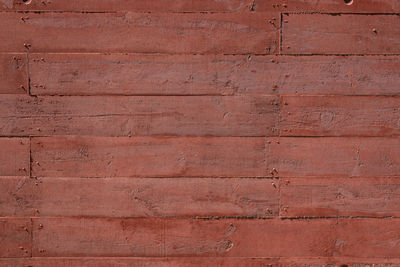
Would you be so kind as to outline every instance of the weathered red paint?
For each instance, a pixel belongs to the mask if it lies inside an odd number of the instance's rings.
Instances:
[[[1,75],[0,86],[0,94],[27,94],[29,87],[28,82],[27,59],[27,55],[25,54],[4,53],[0,53],[0,71]]]
[[[62,0],[34,0],[25,2],[22,0],[0,0],[0,10],[49,11],[87,11],[108,12],[121,11],[158,12],[260,12],[270,11],[293,12],[353,12],[370,13],[374,12],[385,13],[395,13],[400,11],[400,3],[396,0],[372,0],[352,1],[334,0],[313,1],[295,0],[277,0],[273,1],[259,0],[193,0],[189,1],[185,0],[112,0],[87,0],[84,2],[77,0],[64,1]]]
[[[266,164],[271,173],[281,178],[286,177],[369,177],[375,178],[382,177],[399,177],[400,171],[400,142],[398,142],[398,137],[390,137],[386,138],[378,137],[319,137],[315,138],[303,137],[283,137],[281,138],[267,138],[266,145]]]
[[[67,54],[31,53],[29,65],[31,84],[31,94],[36,95],[250,95],[306,94],[317,95],[399,95],[398,85],[400,81],[400,62],[399,57],[379,56],[297,56],[279,56],[201,55],[155,55],[133,54]]]
[[[341,178],[331,177],[323,179],[316,179],[291,177],[280,180],[280,206],[281,204],[280,216],[289,218],[302,217],[315,217],[358,216],[381,217],[390,216],[399,217],[400,215],[398,208],[400,201],[399,194],[400,186],[398,178],[368,178],[364,177],[358,178]]]
[[[399,266],[400,215],[399,211],[400,145],[400,39],[399,20],[400,4],[398,0],[113,0],[0,0],[0,267],[28,266],[223,266],[236,267]]]
[[[58,178],[54,177],[40,178],[3,177],[0,181],[0,216],[77,217],[81,216],[110,217],[187,217],[192,216],[213,217],[251,217],[270,218],[279,215],[279,179],[229,178],[224,179],[202,178],[117,178],[113,179],[103,178]]]
[[[259,13],[255,14],[245,13],[141,13],[129,12],[107,13],[87,13],[67,12],[63,13],[33,12],[23,13],[3,12],[0,17],[0,52],[66,52],[70,53],[83,52],[124,52],[145,53],[220,54],[246,54],[250,53],[263,54],[271,54],[278,53],[279,24],[271,24],[267,22],[273,18],[278,19],[279,13]],[[213,40],[209,41],[212,35]]]
[[[29,138],[0,138],[0,176],[30,176],[30,142]]]
[[[80,135],[103,136],[137,136],[154,135],[163,136],[167,135],[182,136],[277,136],[279,120],[279,97],[266,95],[258,96],[171,96],[165,102],[165,97],[157,96],[93,96],[89,97],[69,96],[35,97],[15,95],[7,95],[0,98],[0,121],[4,126],[0,131],[0,135],[7,136],[11,135],[18,136]]]
[[[164,222],[160,219],[145,219],[141,218],[131,219],[97,218],[86,219],[76,218],[35,218],[33,220],[32,255],[36,257],[51,256],[68,256],[72,257],[95,256],[163,256],[164,250]]]
[[[367,54],[400,54],[400,28],[392,26],[400,24],[400,16],[388,14],[386,15],[340,14],[335,13],[331,14],[283,14],[282,37],[281,47],[284,54]]]
[[[31,221],[29,218],[0,218],[0,258],[6,258],[31,257],[31,236],[32,232]]]
[[[281,136],[400,136],[400,97],[366,96],[353,96],[349,97],[345,96],[282,96],[281,121],[280,125],[281,131]]]
[[[32,175],[36,177],[165,177],[265,177],[264,154],[264,138],[220,137],[89,137],[69,136],[67,137],[40,137],[32,139]]]
[[[292,267],[304,266],[315,267],[321,267],[329,264],[329,266],[345,266],[343,265],[366,267],[375,266],[396,267],[400,262],[400,260],[395,258],[391,259],[383,258],[366,258],[368,259],[349,257],[322,257],[316,258],[282,257],[278,258],[252,257],[122,257],[73,257],[69,258],[61,257],[34,257],[32,258],[14,258],[12,259],[0,258],[0,266],[5,267],[27,265],[48,267],[61,266],[65,267],[76,266],[80,266],[89,267],[93,266],[106,267],[115,265],[124,267],[135,266],[149,266],[172,267],[202,266],[207,265],[207,266],[252,267],[268,266],[275,267],[287,266]]]

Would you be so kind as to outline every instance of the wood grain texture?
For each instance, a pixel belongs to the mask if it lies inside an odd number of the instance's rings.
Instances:
[[[323,258],[325,257],[313,258],[295,258],[288,257],[280,259],[280,266],[299,267],[297,266],[321,267],[327,265],[338,267],[350,266],[369,267],[373,266],[380,267],[386,266],[391,267],[397,266],[400,262],[400,260],[396,258],[389,259],[387,258],[369,258],[347,257],[329,257]]]
[[[0,267],[150,266],[309,267],[400,267],[400,26],[400,0],[394,0],[4,0],[0,1]]]
[[[273,17],[277,17],[278,13],[260,13],[254,14],[242,13],[238,16],[233,13],[138,13],[129,12],[109,13],[82,13],[72,12],[62,13],[34,12],[23,13],[24,20],[21,20],[21,14],[10,12],[2,12],[0,16],[0,37],[3,41],[0,45],[0,52],[24,52],[28,50],[32,52],[120,52],[157,53],[177,53],[192,54],[196,53],[225,54],[246,54],[250,53],[263,54],[277,53],[279,35],[278,31],[279,25],[275,26],[265,22]]]
[[[263,0],[222,0],[218,1],[208,0],[194,0],[190,1],[182,0],[149,0],[145,1],[139,0],[116,0],[112,1],[106,0],[87,0],[84,2],[76,0],[65,1],[59,0],[35,0],[25,3],[21,0],[0,0],[0,10],[24,10],[37,11],[41,10],[58,11],[105,11],[109,12],[118,11],[161,12],[204,12],[208,11],[215,12],[261,12],[270,11],[297,12],[301,11],[306,12],[364,12],[369,13],[374,12],[385,13],[394,13],[400,11],[400,3],[396,0],[372,0],[354,1],[350,4],[347,4],[342,0],[305,1],[301,0],[277,0],[272,2]]]
[[[280,184],[280,190],[281,216],[288,217],[322,217],[345,216],[358,216],[381,217],[389,216],[396,217],[400,216],[400,211],[399,207],[400,201],[399,195],[400,185],[398,179],[384,178],[338,178],[333,177],[324,179],[294,178],[284,178]]]
[[[29,217],[37,214],[36,210],[33,203],[37,200],[37,194],[35,194],[31,178],[27,177],[9,177],[5,176],[0,178],[0,217],[21,217],[25,216]]]
[[[378,15],[326,14],[283,14],[282,37],[282,53],[285,54],[384,54],[400,54],[400,41],[398,37],[400,34],[400,28],[392,26],[400,24],[400,16],[396,15]]]
[[[398,138],[371,138],[353,137],[343,138],[339,137],[315,138],[303,138],[290,137],[286,138],[268,138],[266,145],[266,162],[268,170],[278,177],[313,177],[317,178],[328,177],[370,177],[374,178],[383,177],[399,177],[400,171],[400,151]]]
[[[155,218],[151,219],[145,219],[141,218],[131,219],[95,218],[86,219],[82,218],[33,218],[33,240],[32,255],[37,257],[50,256],[70,256],[74,257],[87,256],[163,256],[163,221]]]
[[[277,216],[279,212],[279,181],[275,179],[243,179],[231,178],[223,179],[201,178],[128,178],[105,179],[99,178],[92,179],[82,178],[40,178],[36,179],[11,177],[3,177],[0,181],[0,216],[23,216],[60,217],[166,217],[205,216],[232,217],[236,216],[265,218]]]
[[[32,139],[32,176],[41,177],[156,177],[263,177],[265,173],[264,158],[264,138],[204,137],[122,137],[115,138],[109,137],[87,137],[71,136],[69,137],[45,137]]]
[[[31,257],[31,222],[29,218],[0,218],[0,258]]]
[[[399,252],[399,248],[394,241],[398,239],[400,219],[356,219],[294,220],[281,220],[277,219],[265,220],[237,220],[231,219],[215,220],[183,219],[162,219],[80,218],[33,218],[33,256],[59,257],[67,255],[72,257],[89,256],[105,257],[110,256],[165,256],[238,257],[298,257],[352,257],[366,258],[374,252],[375,258],[396,258]],[[302,242],[302,246],[297,245]]]
[[[0,53],[0,71],[1,75],[0,84],[0,94],[27,94],[29,84],[28,86],[27,56],[24,54],[8,54]]]
[[[209,0],[194,0],[190,1],[184,0],[114,0],[87,0],[83,2],[78,0],[71,0],[67,1],[57,0],[34,0],[24,3],[23,0],[0,0],[0,10],[26,10],[33,11],[38,10],[61,11],[91,11],[104,12],[127,11],[150,12],[201,12],[205,11],[220,12],[229,12],[250,11],[253,1],[251,0],[223,0],[219,1]]]
[[[398,259],[399,251],[398,240],[400,234],[398,230],[400,226],[400,219],[394,219],[387,220],[377,219],[358,219],[356,218],[351,220],[340,220],[339,223],[338,237],[336,241],[336,245],[338,249],[336,255],[364,258],[373,254],[376,257],[382,257]]]
[[[348,3],[342,0],[325,0],[315,1],[293,0],[279,0],[275,1],[255,0],[253,8],[256,11],[278,10],[282,12],[322,12],[345,13],[395,13],[400,11],[400,3],[396,0],[374,0],[352,1],[347,1]]]
[[[151,96],[104,96],[82,97],[77,96],[65,97],[34,97],[14,95],[0,96],[0,121],[4,126],[0,128],[0,135],[13,136],[72,135],[114,136],[154,135],[235,136],[277,136],[279,119],[279,98],[275,96],[204,96],[200,97],[188,96],[171,96],[167,97]]]
[[[400,259],[374,258],[335,257],[304,258],[294,257],[266,258],[244,257],[68,257],[32,257],[34,258],[15,259],[0,258],[0,267],[13,267],[28,265],[46,267],[66,267],[79,266],[88,267],[97,266],[101,267],[116,266],[126,267],[130,266],[151,267],[149,266],[172,267],[202,266],[237,267],[254,267],[269,266],[276,267],[281,266],[296,267],[300,266],[319,267],[326,265],[338,267],[344,265],[363,267],[397,267],[400,262]]]
[[[30,172],[30,145],[29,138],[0,138],[0,176],[29,176]]]
[[[396,241],[399,236],[398,228],[400,223],[399,219],[356,219],[301,220],[235,220],[206,221],[194,220],[190,221],[184,220],[166,221],[166,254],[177,256],[220,256],[229,257],[233,256],[268,257],[276,255],[283,257],[330,257],[353,257],[366,258],[373,254],[376,258],[397,258],[399,251]]]
[[[334,221],[330,220],[309,222],[305,221],[251,220],[218,220],[214,221],[202,220],[188,220],[166,219],[165,224],[165,236],[163,232],[163,221],[156,219],[93,219],[50,218],[48,219],[34,219],[33,224],[34,233],[33,238],[33,256],[40,256],[121,256],[159,256],[165,249],[165,256],[254,256],[287,255],[294,256],[300,254],[316,256],[330,255],[328,251],[334,244]],[[309,230],[307,234],[299,234],[300,227]],[[304,247],[295,247],[295,243],[300,241],[304,242]],[[323,244],[315,244],[316,241],[324,238]]]
[[[32,53],[30,57],[29,65],[31,84],[31,94],[36,95],[206,95],[269,94],[273,95],[280,94],[365,95],[400,95],[398,85],[400,81],[400,58],[395,56],[390,57],[374,56],[353,57],[333,56],[302,56],[298,57],[290,56],[258,56],[184,55],[102,54],[66,54]]]
[[[224,256],[229,257],[266,257],[289,256],[293,257],[301,255],[304,256],[329,256],[334,246],[335,232],[335,222],[331,220],[305,221],[275,220],[219,220],[215,221],[203,220],[168,220],[166,223],[166,255],[171,256],[191,256],[220,257]],[[301,242],[302,246],[297,245]]]
[[[398,136],[400,133],[400,97],[389,97],[375,96],[377,97],[357,96],[348,97],[340,96],[303,96],[299,97],[287,96],[282,97],[281,119],[280,126],[281,136]]]
[[[212,266],[217,266],[221,267],[225,266],[230,267],[259,267],[265,265],[274,264],[275,267],[279,262],[279,259],[275,258],[225,258],[185,257],[77,257],[73,258],[57,257],[36,257],[31,259],[0,259],[0,267],[16,267],[28,265],[46,267],[70,267],[74,266],[89,267],[95,266],[100,267],[118,266],[119,267],[130,267],[134,266],[145,267],[150,267],[154,266],[161,267],[179,267]],[[381,261],[384,262],[391,262],[389,261]]]

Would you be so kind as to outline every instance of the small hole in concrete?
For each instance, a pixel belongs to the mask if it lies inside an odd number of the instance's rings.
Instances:
[[[353,4],[353,0],[344,0],[344,3],[347,5],[352,5]]]
[[[348,267],[348,265],[347,264],[344,264],[340,265],[340,267]]]
[[[26,4],[30,4],[32,0],[21,0]]]

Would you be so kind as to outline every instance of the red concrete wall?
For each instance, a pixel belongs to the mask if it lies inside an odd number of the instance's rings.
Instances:
[[[327,266],[400,266],[400,0],[85,0],[0,0],[0,266]]]

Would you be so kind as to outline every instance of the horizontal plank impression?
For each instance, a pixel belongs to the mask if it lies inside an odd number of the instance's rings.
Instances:
[[[354,0],[347,3],[343,0],[329,0],[315,1],[293,0],[277,0],[272,2],[264,0],[255,0],[253,8],[256,11],[279,10],[283,12],[330,12],[337,13],[341,12],[356,13],[395,13],[400,11],[400,3],[396,0],[366,0],[358,1]]]
[[[396,241],[399,235],[400,219],[325,219],[321,220],[245,220],[236,221],[232,220],[208,221],[194,220],[190,221],[184,220],[166,221],[166,254],[176,256],[220,256],[269,257],[273,256],[292,257],[326,257],[330,256],[343,257],[369,257],[373,255],[377,258],[382,257],[397,258],[400,251]]]
[[[169,267],[189,267],[208,266],[231,267],[254,267],[267,266],[270,264],[279,264],[279,258],[229,258],[215,257],[211,258],[201,257],[76,257],[72,258],[60,257],[34,257],[36,258],[16,259],[0,259],[0,267],[28,266],[28,265],[44,267],[74,266],[87,267],[107,267],[112,266],[127,267],[138,266],[142,267],[146,266]],[[375,259],[370,262],[377,262]],[[390,262],[389,260],[380,262]],[[323,261],[320,259],[319,263]]]
[[[141,218],[131,219],[95,218],[88,219],[58,218],[47,219],[33,218],[33,238],[32,255],[41,257],[46,256],[70,256],[74,257],[85,256],[163,256],[164,236],[163,221],[155,218],[151,219],[145,219]]]
[[[200,256],[213,257],[217,256],[246,257],[309,256],[327,256],[331,255],[334,244],[335,236],[335,223],[331,220],[298,221],[280,220],[273,219],[269,220],[166,220],[165,233],[166,256]]]
[[[0,72],[2,75],[0,81],[0,94],[27,94],[28,88],[27,58],[26,54],[0,54]]]
[[[130,12],[112,13],[80,13],[72,12],[40,13],[30,12],[21,14],[3,11],[0,15],[0,51],[56,52],[128,52],[151,53],[155,52],[166,53],[203,53],[246,54],[250,53],[263,54],[277,53],[279,25],[275,26],[267,22],[270,18],[278,18],[278,13],[259,13],[255,14],[245,13],[186,13],[134,13]]]
[[[0,128],[0,135],[12,136],[73,135],[118,136],[149,135],[176,135],[217,136],[277,136],[279,131],[278,127],[279,119],[279,98],[275,96],[170,96],[166,97],[158,96],[82,96],[34,97],[14,95],[2,95],[0,99]]]
[[[392,216],[398,217],[400,214],[400,183],[399,179],[381,178],[332,178],[320,179],[298,178],[285,178],[281,184],[280,190],[281,196],[281,216],[288,217],[314,217],[337,216],[369,216],[373,217]]]
[[[398,259],[398,255],[400,255],[400,246],[398,245],[399,235],[400,219],[359,219],[355,218],[353,219],[345,219],[339,220],[338,238],[336,240],[336,246],[339,251],[336,255],[344,256],[366,258],[372,255],[375,257],[384,257]]]
[[[324,265],[340,266],[345,265],[365,267],[372,266],[379,266],[394,267],[400,264],[400,260],[395,258],[391,259],[385,258],[368,258],[346,257],[334,257],[302,258],[296,257],[264,258],[260,257],[256,258],[252,257],[72,257],[68,258],[64,257],[35,257],[31,258],[16,258],[10,259],[4,258],[0,259],[0,267],[29,266],[27,265],[46,267],[69,266],[75,266],[90,267],[95,266],[99,267],[118,266],[122,267],[139,266],[177,267],[206,266],[233,267],[242,267],[278,266],[297,266],[320,267]]]
[[[69,137],[54,137],[32,138],[32,176],[39,176],[55,177],[167,177],[261,177],[265,176],[264,155],[264,138],[220,137],[122,137],[115,138],[110,137],[83,137],[73,136]]]
[[[0,218],[0,258],[13,257],[31,257],[31,222],[29,218]]]
[[[34,178],[0,178],[0,216],[67,216],[128,217],[151,217],[202,216],[207,217],[218,216],[270,217],[278,215],[279,203],[278,181],[267,179],[245,179],[229,178],[225,179],[199,178],[127,178],[107,179],[97,178],[93,179],[85,178]]]
[[[106,11],[110,12],[115,11],[124,11],[155,12],[184,12],[207,11],[225,11],[229,12],[238,11],[244,11],[249,10],[252,5],[253,0],[221,0],[217,1],[211,0],[196,0],[192,1],[182,0],[113,0],[87,0],[83,2],[78,0],[71,0],[67,1],[57,0],[37,0],[25,1],[26,3],[22,0],[0,0],[0,10],[28,10],[71,11],[97,11],[102,12]]]
[[[179,55],[97,54],[35,54],[30,55],[29,65],[31,84],[31,94],[36,95],[197,95],[267,94],[330,94],[353,95],[400,95],[398,85],[400,81],[400,57],[358,56],[349,57],[331,56],[300,57],[286,56],[261,56]]]
[[[400,177],[400,143],[397,138],[378,138],[374,137],[370,138],[343,137],[313,138],[300,138],[289,137],[285,138],[268,138],[266,146],[266,163],[269,170],[276,175],[280,177],[369,177]]]
[[[0,138],[0,176],[29,176],[30,167],[30,157],[29,138]]]
[[[400,16],[396,15],[357,15],[343,14],[339,15],[327,14],[287,14],[283,16],[282,41],[282,52],[285,54],[400,54],[400,27],[393,27],[400,24]]]
[[[234,257],[358,257],[369,258],[373,253],[376,258],[396,258],[400,252],[400,248],[394,240],[398,240],[399,219],[356,219],[290,220],[270,219],[266,220],[232,219],[210,220],[188,219],[148,219],[138,218],[134,219],[108,218],[33,218],[33,256],[48,257],[78,257],[82,256],[91,257],[98,257],[159,256],[164,255],[168,256],[213,257],[217,256]]]
[[[280,266],[297,266],[320,267],[325,265],[340,266],[345,267],[346,265],[349,266],[367,267],[374,266],[381,266],[394,267],[400,264],[400,259],[396,258],[379,258],[371,256],[367,258],[349,257],[328,257],[308,258],[300,257],[302,258],[296,257],[297,258],[290,257],[280,258]]]
[[[281,99],[283,103],[282,107],[280,129],[281,135],[288,136],[392,136],[400,134],[400,97],[364,96],[296,96],[285,96]]]
[[[277,0],[272,2],[263,0],[194,0],[190,1],[184,0],[116,0],[112,1],[106,0],[87,0],[83,2],[78,0],[71,0],[67,1],[59,0],[33,0],[25,2],[22,0],[0,0],[0,10],[22,10],[39,11],[43,10],[56,11],[106,11],[110,12],[115,11],[123,11],[160,12],[200,12],[205,11],[216,12],[261,11],[273,11],[294,12],[298,11],[319,12],[377,12],[381,13],[386,12],[392,13],[400,11],[400,3],[396,0],[374,0],[352,1],[348,4],[342,0],[316,1],[292,0]]]

